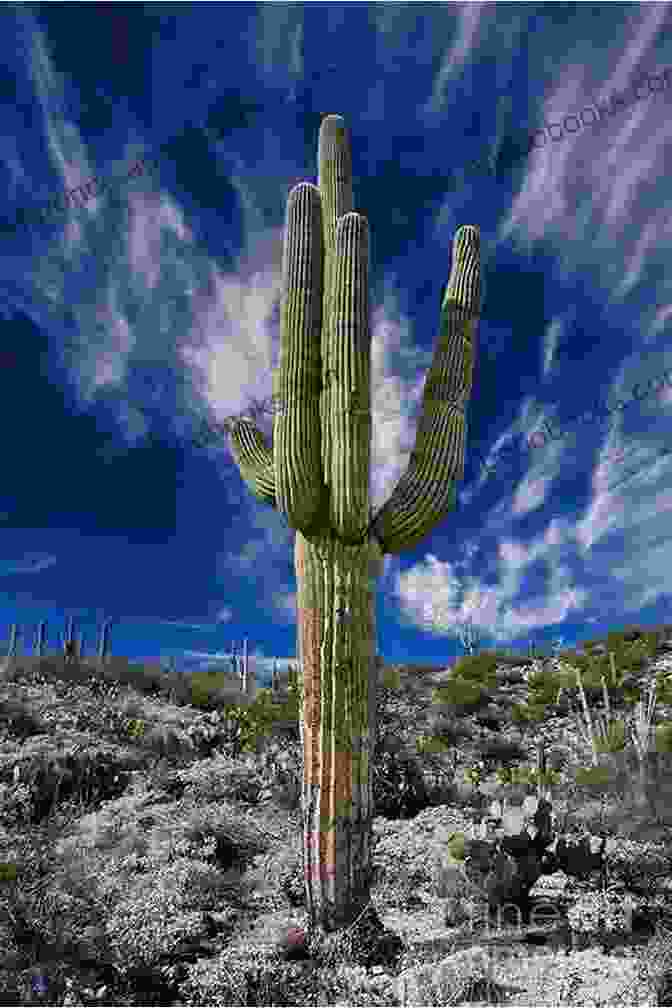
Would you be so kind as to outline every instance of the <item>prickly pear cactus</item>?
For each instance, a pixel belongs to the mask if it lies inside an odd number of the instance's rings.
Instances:
[[[371,760],[375,738],[376,664],[375,585],[384,555],[411,550],[441,522],[455,505],[457,483],[463,476],[467,402],[471,392],[480,296],[479,231],[468,225],[458,229],[453,243],[452,270],[442,297],[439,338],[425,388],[415,445],[405,472],[385,505],[372,515],[369,498],[371,423],[369,285],[369,235],[367,219],[354,211],[350,144],[343,117],[329,114],[321,123],[318,147],[318,185],[302,181],[288,195],[283,258],[280,360],[273,387],[281,408],[275,416],[272,448],[249,418],[235,420],[230,432],[232,450],[243,480],[259,499],[277,508],[296,532],[294,556],[298,589],[298,646],[302,684],[301,721],[304,761],[303,799],[306,898],[312,922],[330,931],[351,923],[368,903],[371,878],[372,786]]]

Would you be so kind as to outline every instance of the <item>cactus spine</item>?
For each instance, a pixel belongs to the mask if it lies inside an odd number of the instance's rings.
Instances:
[[[370,901],[370,859],[373,810],[371,764],[375,735],[376,669],[375,586],[383,555],[411,550],[440,523],[455,504],[457,482],[463,477],[466,403],[471,391],[477,317],[480,306],[479,231],[470,225],[459,228],[454,239],[452,270],[441,301],[440,334],[425,389],[414,448],[407,469],[386,504],[373,516],[369,505],[370,411],[369,244],[367,219],[353,210],[350,144],[342,116],[328,115],[321,123],[318,146],[318,185],[302,181],[288,195],[283,254],[280,357],[273,390],[282,407],[275,416],[272,447],[248,418],[237,418],[230,426],[231,449],[243,480],[259,499],[278,508],[294,530],[303,756],[303,849],[307,906],[312,922],[329,932],[348,925]]]

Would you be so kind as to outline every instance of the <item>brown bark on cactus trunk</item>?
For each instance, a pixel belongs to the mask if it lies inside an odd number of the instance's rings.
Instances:
[[[350,924],[370,901],[370,875],[373,802],[369,765],[375,742],[376,661],[375,606],[374,584],[380,568],[380,551],[375,542],[356,546],[344,545],[331,531],[307,538],[297,531],[295,543],[295,561],[298,589],[298,640],[302,678],[303,792],[304,866],[307,907],[313,921],[328,932]]]

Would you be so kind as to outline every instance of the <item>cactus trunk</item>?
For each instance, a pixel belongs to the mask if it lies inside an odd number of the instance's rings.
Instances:
[[[295,560],[298,584],[299,656],[303,673],[302,708],[304,843],[304,864],[308,910],[313,920],[328,932],[345,925],[368,904],[373,799],[371,787],[370,762],[375,743],[375,701],[376,695],[374,602],[372,586],[377,570],[377,545],[346,546],[333,533],[308,541],[298,531],[295,542]]]
[[[271,448],[250,418],[236,418],[229,429],[232,453],[244,481],[258,499],[277,508],[295,531],[295,565],[298,593],[297,622],[301,688],[301,726],[304,755],[303,805],[305,887],[311,922],[331,932],[351,923],[370,900],[372,800],[372,761],[375,738],[376,663],[375,586],[383,555],[411,550],[442,521],[455,504],[456,484],[463,474],[466,405],[471,390],[480,289],[479,233],[473,226],[460,227],[454,239],[452,270],[441,300],[440,335],[424,391],[415,444],[408,466],[387,502],[371,517],[369,504],[371,421],[368,222],[353,210],[350,144],[342,116],[328,115],[321,123],[318,146],[318,184],[298,183],[288,196],[283,259],[280,362],[273,378],[273,396],[280,401]]]

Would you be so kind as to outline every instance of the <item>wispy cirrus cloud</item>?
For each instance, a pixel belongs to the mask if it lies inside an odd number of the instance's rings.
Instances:
[[[22,561],[11,567],[6,568],[3,573],[6,575],[23,574],[36,574],[55,565],[57,561],[56,557],[48,554],[38,554],[32,555],[28,554]]]

